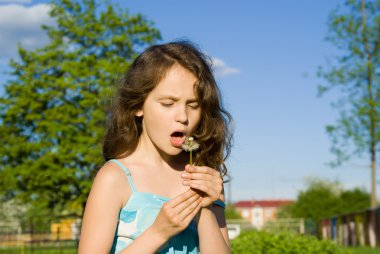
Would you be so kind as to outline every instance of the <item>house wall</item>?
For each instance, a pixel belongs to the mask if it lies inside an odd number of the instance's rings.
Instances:
[[[275,220],[276,218],[277,207],[249,207],[239,208],[238,206],[237,210],[240,214],[245,220],[250,222],[255,228],[260,229],[264,226],[266,222]]]

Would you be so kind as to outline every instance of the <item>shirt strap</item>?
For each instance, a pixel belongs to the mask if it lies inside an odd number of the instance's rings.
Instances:
[[[131,188],[133,192],[136,192],[136,189],[132,179],[130,171],[119,161],[115,159],[111,159],[106,163],[113,162],[119,166],[125,173],[126,174]]]

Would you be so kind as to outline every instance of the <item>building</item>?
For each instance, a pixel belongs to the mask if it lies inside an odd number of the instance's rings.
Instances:
[[[236,210],[240,213],[243,218],[251,223],[255,228],[260,229],[264,226],[266,222],[275,220],[278,209],[282,206],[289,205],[295,201],[289,200],[258,200],[256,201],[240,201],[235,204]]]

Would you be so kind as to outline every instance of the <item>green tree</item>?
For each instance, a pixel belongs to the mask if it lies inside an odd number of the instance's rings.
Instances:
[[[1,159],[0,178],[0,196],[4,199],[17,199],[42,208],[46,208],[55,213],[81,214],[95,173],[103,162],[100,143],[103,135],[106,115],[105,102],[113,90],[113,84],[128,67],[141,49],[160,40],[160,32],[141,14],[131,15],[127,11],[109,4],[100,4],[93,0],[56,0],[49,14],[56,20],[56,26],[43,26],[50,39],[49,44],[39,49],[28,51],[19,46],[19,60],[10,61],[12,79],[5,84],[5,93],[0,100],[0,130],[2,141],[0,148]]]
[[[370,194],[364,190],[357,188],[350,190],[344,190],[340,183],[336,181],[334,182],[321,179],[311,179],[307,182],[308,186],[305,190],[300,192],[295,203],[286,208],[293,217],[306,218],[314,219],[314,222],[318,222],[320,219],[332,217],[338,215],[361,211],[370,207]]]
[[[297,216],[293,216],[292,210],[293,208],[293,204],[294,203],[290,204],[279,207],[276,213],[276,218],[280,218],[278,219],[285,218],[290,218],[295,217]]]
[[[325,127],[332,140],[332,152],[336,154],[337,158],[335,165],[339,165],[353,155],[369,155],[371,166],[371,207],[376,206],[376,162],[378,155],[377,151],[380,147],[380,129],[379,125],[380,103],[380,81],[379,72],[380,60],[379,56],[380,48],[380,0],[373,0],[367,1],[361,0],[346,0],[344,7],[339,8],[331,13],[328,24],[329,30],[328,40],[338,47],[341,53],[335,60],[333,64],[326,69],[320,68],[318,72],[320,77],[324,78],[328,84],[319,86],[321,94],[333,88],[339,88],[342,96],[335,105],[340,111],[340,116],[335,125]]]
[[[307,188],[299,193],[296,201],[291,207],[291,213],[294,217],[303,218],[310,218],[315,221],[335,215],[339,213],[339,209],[336,204],[339,204],[339,199],[340,193],[342,189],[341,185],[337,182],[332,182],[327,180],[317,179],[309,179],[307,183]]]
[[[231,204],[228,204],[225,209],[225,215],[226,219],[242,219],[242,217],[238,211],[237,211],[235,206]]]
[[[340,198],[340,202],[338,212],[339,210],[339,214],[349,213],[356,212],[366,209],[370,207],[370,194],[366,191],[362,189],[356,188],[352,190],[345,190],[341,193]]]

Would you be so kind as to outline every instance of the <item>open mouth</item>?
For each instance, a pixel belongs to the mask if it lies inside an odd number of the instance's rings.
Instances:
[[[170,140],[172,145],[177,147],[180,146],[181,146],[185,139],[185,136],[183,132],[176,131],[174,132],[170,135]]]

